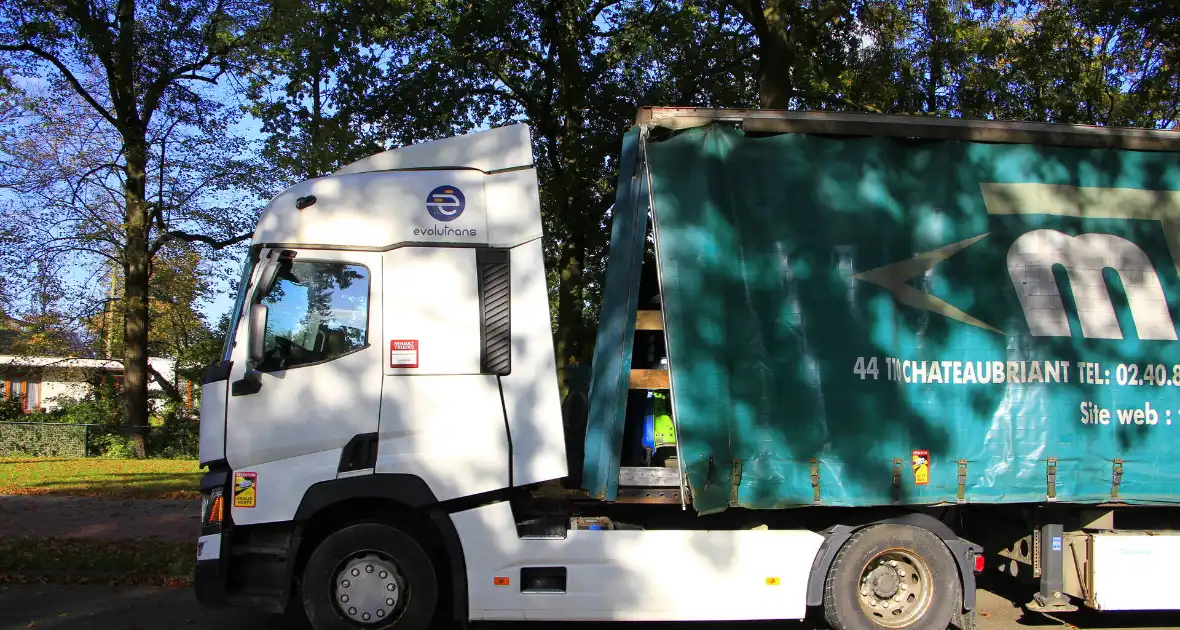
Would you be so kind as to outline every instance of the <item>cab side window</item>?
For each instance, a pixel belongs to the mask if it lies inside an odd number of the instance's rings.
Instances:
[[[370,277],[369,270],[361,265],[322,261],[283,261],[271,290],[260,302],[267,307],[264,349],[265,360],[256,368],[265,373],[336,359],[367,346]]]

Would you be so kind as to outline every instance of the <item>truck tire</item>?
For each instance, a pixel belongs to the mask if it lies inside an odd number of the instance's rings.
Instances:
[[[313,551],[304,569],[300,595],[309,622],[315,630],[423,630],[429,627],[438,604],[438,579],[429,556],[413,538],[395,527],[379,523],[362,523],[345,527],[327,536]]]
[[[904,628],[908,630],[946,630],[954,617],[961,587],[954,559],[940,538],[928,530],[908,525],[884,524],[870,526],[856,532],[838,552],[826,576],[823,602],[825,619],[834,630],[875,630]]]

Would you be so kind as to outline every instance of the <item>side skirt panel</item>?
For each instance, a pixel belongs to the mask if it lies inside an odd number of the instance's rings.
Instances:
[[[480,551],[466,555],[470,616],[474,620],[664,621],[798,619],[805,617],[809,568],[824,539],[821,535],[803,530],[748,530],[726,531],[688,530],[571,530],[565,538],[518,538],[510,504],[502,502],[450,515],[465,549]],[[559,579],[530,577],[561,574]]]

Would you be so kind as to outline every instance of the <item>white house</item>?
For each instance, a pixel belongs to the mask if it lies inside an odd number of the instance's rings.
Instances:
[[[24,411],[37,410],[50,411],[58,407],[64,398],[81,399],[89,393],[91,385],[108,378],[117,387],[121,386],[123,374],[123,362],[115,360],[63,357],[0,355],[0,377],[2,384],[0,396],[19,396]],[[192,384],[176,377],[174,359],[149,357],[149,365],[167,381],[174,384],[191,407],[192,401]],[[149,392],[161,391],[161,387],[149,373]]]

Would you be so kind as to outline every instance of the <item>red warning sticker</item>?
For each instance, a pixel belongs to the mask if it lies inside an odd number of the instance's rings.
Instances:
[[[419,368],[418,340],[392,340],[390,348],[390,368]]]

